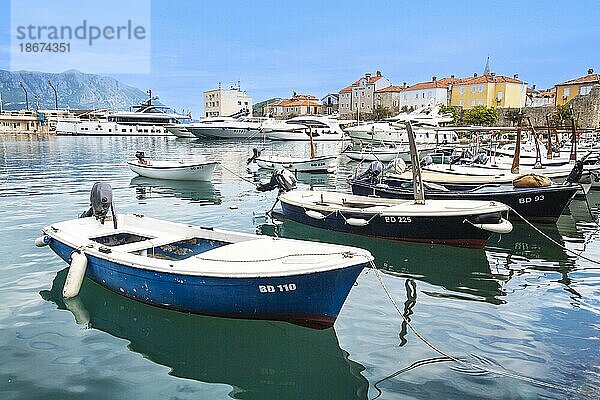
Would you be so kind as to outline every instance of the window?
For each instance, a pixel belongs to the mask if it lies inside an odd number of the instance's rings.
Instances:
[[[430,98],[432,97],[432,92],[430,91],[427,92],[427,97]]]
[[[497,94],[497,101],[502,101],[503,97],[503,92],[501,91],[500,90]]]
[[[238,105],[242,105],[241,101],[238,101]]]
[[[483,84],[480,84],[479,87],[479,93],[482,93],[484,88]]]
[[[483,100],[478,100],[478,105],[483,105]]]
[[[570,96],[570,88],[564,88],[564,95],[563,97],[565,98]]]
[[[422,97],[424,100],[425,96],[425,92],[422,93]]]
[[[522,94],[525,90],[525,85],[521,85],[520,90],[520,91]]]
[[[419,98],[419,94],[417,92],[415,95],[416,100],[417,99]]]
[[[581,95],[585,95],[590,93],[592,87],[590,86],[581,86],[579,94]]]
[[[476,101],[474,100],[471,101],[471,106],[475,106],[476,105]]]
[[[459,88],[459,92],[460,94],[464,94],[464,86],[460,86]]]
[[[472,85],[472,88],[471,89],[472,93],[476,93],[477,87],[477,85]]]
[[[459,106],[462,107],[464,106],[463,100],[460,100],[459,102]]]

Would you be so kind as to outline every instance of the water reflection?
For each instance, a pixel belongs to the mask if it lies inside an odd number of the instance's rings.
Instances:
[[[431,296],[490,302],[498,305],[505,301],[500,298],[505,295],[500,282],[507,278],[500,274],[492,274],[485,252],[475,249],[460,248],[383,240],[314,228],[286,219],[282,219],[272,223],[264,223],[257,227],[257,233],[292,238],[344,244],[368,249],[375,257],[376,266],[389,274],[424,281],[445,289],[440,291],[430,290],[423,292]]]
[[[154,362],[171,368],[170,375],[212,383],[224,383],[234,387],[229,395],[234,398],[253,399],[306,399],[317,398],[340,399],[366,399],[368,383],[360,373],[364,367],[347,359],[348,354],[341,349],[334,329],[314,330],[280,322],[237,320],[186,314],[157,308],[122,297],[86,279],[80,295],[72,300],[62,300],[62,290],[67,272],[66,268],[57,274],[50,290],[39,292],[42,297],[57,304],[58,308],[71,310],[77,322],[130,341],[130,349],[143,355]]]
[[[146,200],[159,197],[174,197],[200,204],[221,204],[221,193],[211,182],[193,181],[169,180],[158,179],[142,177],[138,176],[130,180],[130,186],[135,188],[135,195],[137,200]]]

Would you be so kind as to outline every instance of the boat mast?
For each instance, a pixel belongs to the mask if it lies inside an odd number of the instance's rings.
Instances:
[[[511,167],[511,173],[514,174],[519,174],[520,155],[521,139],[521,133],[522,117],[523,117],[522,113],[519,113],[518,120],[516,143],[515,149],[512,166]]]
[[[535,169],[539,169],[543,168],[541,162],[541,156],[539,144],[539,139],[529,116],[526,117],[527,120],[533,135],[536,148],[536,158],[535,163],[533,168]]]
[[[423,185],[421,174],[418,151],[416,146],[414,132],[413,133],[411,122],[406,120],[406,126],[409,142],[410,151],[413,177],[414,199],[414,204],[425,204]]]
[[[572,132],[571,141],[571,150],[569,162],[574,164],[577,159],[577,139],[576,134],[575,121],[573,116],[571,116],[571,128]]]
[[[550,121],[549,114],[546,115],[547,129],[548,134],[547,149],[547,157],[550,161],[553,157],[552,142],[552,135],[550,127]]]

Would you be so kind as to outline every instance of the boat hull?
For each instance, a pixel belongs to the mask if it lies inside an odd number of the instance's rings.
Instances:
[[[193,128],[191,127],[187,129],[194,135],[199,138],[212,139],[262,139],[263,136],[258,128],[225,128],[203,127],[197,127]]]
[[[512,188],[512,190],[494,190],[500,185],[490,185],[490,192],[485,192],[480,189],[444,192],[425,189],[425,197],[429,199],[450,200],[456,199],[465,200],[472,200],[495,201],[506,204],[528,220],[534,222],[555,223],[576,193],[580,187],[574,185],[562,186],[556,185],[549,187],[527,188]],[[401,187],[402,182],[387,181],[384,185],[354,180],[351,183],[353,195],[376,196],[386,198],[411,199],[414,195],[412,187]],[[509,213],[509,217],[514,220],[521,220],[515,213]]]
[[[270,277],[229,278],[168,273],[133,267],[95,256],[86,254],[88,261],[85,277],[116,293],[138,301],[156,306],[184,312],[207,315],[248,319],[281,320],[316,328],[326,328],[332,326],[348,294],[360,272],[367,264],[363,263],[343,268],[315,273]],[[71,255],[76,249],[53,238],[50,243],[51,249],[66,262],[70,262]]]
[[[465,221],[466,217],[463,215],[443,217],[414,216],[390,216],[371,214],[346,212],[342,214],[337,212],[331,213],[322,219],[314,218],[306,214],[311,208],[291,204],[280,198],[284,216],[294,221],[322,229],[331,230],[360,235],[403,241],[443,244],[464,247],[483,248],[490,236],[491,232],[480,229]],[[352,218],[361,219],[370,219],[368,224],[364,226],[355,226],[346,222]]]
[[[189,164],[179,167],[164,167],[149,165],[142,165],[138,163],[128,162],[129,168],[138,175],[150,178],[172,180],[183,180],[206,181],[211,181],[215,168],[218,163],[214,162],[209,163]]]
[[[274,158],[260,157],[256,159],[256,163],[260,168],[269,169],[274,169],[285,168],[293,172],[334,172],[337,167],[337,156],[323,156],[319,157],[302,159],[286,158]]]

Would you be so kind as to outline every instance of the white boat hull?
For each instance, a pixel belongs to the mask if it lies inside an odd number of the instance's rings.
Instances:
[[[256,162],[259,167],[267,169],[272,169],[285,168],[291,171],[296,172],[334,172],[337,167],[337,156],[324,156],[312,158],[279,157],[275,156],[271,157],[267,156],[261,156],[256,159]]]
[[[193,138],[197,137],[190,132],[189,132],[185,126],[178,126],[175,125],[171,126],[166,126],[165,129],[170,133],[177,137],[182,138]]]
[[[128,164],[129,168],[138,175],[150,178],[172,180],[211,181],[217,162],[192,163],[184,164],[180,163],[156,162],[152,162],[148,165],[143,165],[136,161],[130,161]]]
[[[194,128],[189,128],[193,135],[200,138],[225,139],[261,139],[262,135],[259,129],[251,128],[223,128],[198,127]]]
[[[389,162],[396,158],[400,158],[406,162],[411,162],[410,150],[408,148],[404,149],[390,149],[387,148],[383,149],[372,149],[371,151],[367,150],[347,150],[342,153],[352,160],[359,161],[372,161]],[[421,156],[429,154],[435,151],[435,146],[419,146],[419,153]]]
[[[145,125],[141,124],[137,125],[120,124],[115,122],[97,121],[69,122],[59,121],[56,126],[56,135],[63,135],[86,136],[170,136],[171,134],[165,129],[164,125]]]

